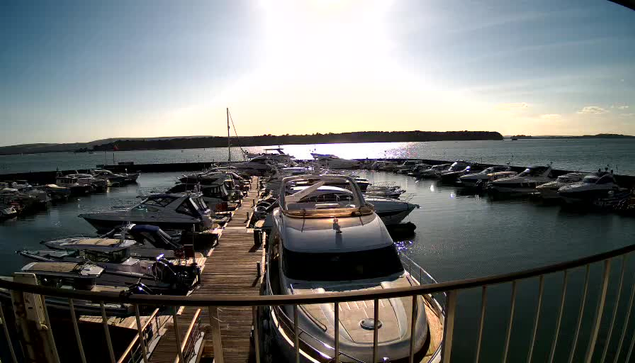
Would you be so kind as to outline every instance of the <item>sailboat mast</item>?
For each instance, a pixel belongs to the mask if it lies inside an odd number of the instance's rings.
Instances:
[[[227,138],[228,148],[228,161],[231,162],[231,150],[230,131],[229,114],[229,110],[230,109],[226,108],[227,122],[227,129],[228,134]]]

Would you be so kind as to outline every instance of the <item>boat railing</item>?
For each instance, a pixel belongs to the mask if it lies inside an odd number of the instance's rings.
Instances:
[[[404,251],[399,251],[399,256],[402,262],[404,269],[410,276],[414,280],[420,285],[433,284],[438,284],[437,280],[432,277],[429,273],[418,264],[406,255]],[[447,295],[445,292],[439,292],[437,293],[431,294],[434,298],[440,302],[443,313],[445,314],[445,306]]]
[[[569,356],[556,361],[605,361],[630,362],[635,342],[635,325],[631,316],[635,294],[635,263],[632,257],[635,244],[607,252],[541,267],[492,276],[443,282],[437,282],[408,258],[401,257],[406,263],[405,268],[422,283],[411,287],[299,295],[287,295],[237,296],[233,295],[182,296],[123,295],[116,293],[101,293],[57,288],[0,279],[0,289],[11,292],[12,304],[5,298],[0,306],[0,317],[13,361],[18,362],[17,356],[32,360],[37,351],[28,346],[22,351],[16,339],[19,330],[7,324],[6,315],[11,314],[25,326],[40,326],[36,333],[48,338],[53,348],[43,353],[48,358],[40,361],[60,362],[53,334],[58,328],[48,318],[47,297],[68,298],[70,310],[74,310],[72,302],[91,301],[101,304],[105,335],[103,343],[108,349],[112,362],[116,362],[107,322],[105,303],[129,304],[136,312],[140,307],[154,306],[176,310],[182,306],[205,308],[215,312],[224,307],[273,307],[285,305],[294,307],[290,349],[295,350],[296,357],[300,358],[300,332],[297,313],[301,305],[322,304],[333,304],[335,314],[334,321],[340,322],[338,305],[358,301],[372,301],[375,307],[384,299],[412,297],[413,301],[424,295],[445,293],[441,356],[444,361],[450,361],[454,354],[465,360],[466,343],[475,353],[466,360],[492,360],[481,350],[501,349],[503,361],[554,361],[554,357]],[[475,329],[464,319],[457,319],[457,301],[468,302],[475,292],[479,295],[471,307],[479,311]],[[188,334],[193,338],[179,341],[174,358],[191,357],[191,342],[198,339],[199,322],[189,323]],[[214,357],[217,362],[223,362],[222,331],[212,326],[211,339],[214,344]],[[374,363],[379,359],[378,329],[379,309],[374,309],[374,320],[372,354]],[[258,324],[254,324],[254,350],[255,362],[260,362],[262,347],[259,337],[264,336]],[[501,296],[499,286],[504,286],[508,292],[502,295],[510,304],[496,303],[496,309],[487,309],[488,296]],[[340,360],[339,337],[339,324],[335,324],[332,346],[335,363]],[[81,351],[83,346],[75,314],[71,314],[77,349]],[[486,333],[492,329],[483,329],[486,325],[501,332],[501,339],[487,338],[487,344],[483,344]],[[44,311],[35,317],[24,308],[25,304]],[[512,335],[526,337],[522,345],[512,344]],[[517,319],[521,314],[524,319],[531,319],[532,323],[520,324]],[[414,357],[414,342],[410,341],[410,363]],[[554,327],[548,334],[537,334],[546,327]],[[571,294],[577,291],[580,286],[580,296],[571,301]],[[137,321],[138,332],[142,337],[143,326]],[[18,339],[23,346],[31,343],[24,339]],[[142,354],[142,360],[147,363],[147,356]],[[453,343],[461,344],[453,351]]]

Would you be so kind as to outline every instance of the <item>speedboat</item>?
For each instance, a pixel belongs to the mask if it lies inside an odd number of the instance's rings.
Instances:
[[[558,176],[555,181],[552,181],[538,186],[536,189],[539,193],[541,198],[546,200],[561,199],[557,191],[562,187],[574,183],[579,182],[583,179],[586,173],[573,172],[574,173],[569,173]]]
[[[421,164],[422,164],[422,162],[418,160],[406,160],[395,169],[394,172],[400,174],[407,174],[410,172],[416,167]]]
[[[16,217],[18,214],[18,212],[14,206],[0,206],[0,220],[10,219]]]
[[[27,262],[67,262],[80,263],[91,262],[105,269],[97,280],[99,284],[117,286],[129,286],[141,282],[156,294],[184,295],[189,293],[200,281],[200,268],[194,263],[189,265],[175,264],[170,261],[161,253],[152,260],[139,258],[131,256],[131,246],[128,239],[121,241],[114,239],[100,239],[94,243],[90,244],[84,243],[68,244],[64,250],[21,250],[16,252]]]
[[[365,195],[369,197],[381,197],[397,199],[406,191],[397,185],[387,184],[381,184],[377,183],[377,184],[371,186],[366,189]]]
[[[418,208],[421,206],[406,201],[392,198],[372,196],[366,196],[365,200],[374,206],[376,214],[380,217],[386,226],[396,225],[403,221],[413,210]]]
[[[317,162],[320,166],[330,169],[352,169],[359,168],[360,162],[356,160],[350,160],[339,158],[338,156],[331,154],[327,154],[311,153],[312,156]]]
[[[597,199],[609,197],[616,193],[622,193],[627,190],[619,187],[616,183],[614,176],[612,172],[598,172],[584,177],[581,182],[573,183],[562,187],[558,190],[558,194],[568,203],[577,203],[592,202]]]
[[[122,185],[126,183],[126,178],[122,175],[113,173],[112,171],[103,169],[96,169],[91,171],[91,173],[95,178],[108,180],[111,186],[117,186]]]
[[[509,171],[512,170],[510,166],[501,166],[492,166],[485,169],[477,173],[472,173],[460,176],[459,179],[463,187],[471,188],[475,188],[484,187],[490,179],[494,173]],[[512,176],[517,174],[514,171],[513,174],[508,176]]]
[[[165,230],[187,230],[202,231],[210,228],[212,224],[211,212],[198,193],[181,193],[179,194],[157,194],[151,195],[132,208],[110,211],[80,214],[79,217],[83,218],[99,231],[105,232],[122,225],[131,223],[156,225]]]
[[[31,262],[23,267],[20,272],[16,272],[12,277],[0,277],[5,280],[20,282],[28,281],[34,283],[30,276],[34,275],[38,285],[80,291],[120,293],[124,295],[129,294],[140,294],[149,295],[154,294],[145,285],[138,283],[127,287],[103,285],[96,283],[105,269],[90,263],[58,262]],[[76,314],[101,315],[104,308],[108,316],[129,316],[134,314],[135,310],[133,304],[119,303],[103,303],[86,300],[74,299],[73,303]],[[68,312],[70,308],[68,299],[54,296],[46,296],[46,307],[55,310]],[[11,291],[0,288],[0,300],[11,300]]]
[[[420,171],[415,177],[419,179],[430,178],[437,178],[442,172],[447,170],[452,164],[439,164],[437,165],[431,166],[430,168]]]
[[[252,176],[262,176],[269,173],[273,171],[277,163],[267,156],[262,155],[253,158],[247,161],[233,164],[232,165],[238,172],[246,174]]]
[[[418,281],[405,270],[397,250],[384,224],[365,199],[352,178],[344,176],[323,176],[290,177],[285,179],[280,194],[280,206],[273,211],[273,229],[269,237],[264,295],[299,295],[345,292],[362,292],[419,285]],[[335,323],[339,325],[339,360],[343,362],[370,362],[373,355],[373,330],[377,329],[377,353],[385,361],[407,361],[412,343],[415,361],[422,361],[432,346],[428,321],[430,306],[436,306],[434,299],[428,295],[416,297],[414,310],[412,297],[377,300],[380,320],[373,319],[375,308],[373,300],[341,303],[339,313],[339,320],[335,320],[333,303],[302,305],[296,307],[300,362],[334,362]],[[258,321],[265,327],[264,350],[275,349],[281,354],[280,361],[295,361],[294,336],[294,308],[291,304],[260,308]],[[320,189],[331,184],[340,185],[344,180],[350,193],[344,198],[323,198]],[[294,188],[293,183],[310,180],[308,187]]]
[[[458,178],[466,174],[470,173],[472,168],[472,164],[464,161],[454,161],[448,169],[439,173],[439,178],[442,183],[455,183]]]
[[[535,193],[537,186],[544,184],[553,180],[551,177],[551,165],[544,166],[530,166],[518,175],[510,177],[494,180],[489,183],[489,187],[491,191],[504,194],[528,194]]]

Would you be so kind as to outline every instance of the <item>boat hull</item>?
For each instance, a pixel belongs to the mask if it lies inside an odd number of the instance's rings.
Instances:
[[[103,219],[86,216],[81,216],[100,233],[106,233],[118,227],[122,227],[131,223],[138,224],[149,224],[157,226],[164,230],[187,230],[198,229],[197,227],[198,223],[190,222],[165,222],[141,220],[128,220],[128,221],[109,219]]]

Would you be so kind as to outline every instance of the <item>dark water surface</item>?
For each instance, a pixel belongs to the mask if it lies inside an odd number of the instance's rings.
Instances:
[[[411,257],[439,281],[478,277],[511,272],[568,260],[618,248],[635,242],[635,219],[617,215],[575,211],[525,200],[492,200],[486,196],[464,195],[457,188],[440,186],[434,181],[416,181],[409,177],[387,173],[361,171],[372,182],[395,182],[412,194],[412,201],[422,207],[413,211],[409,218],[417,227],[416,234],[402,243]],[[120,188],[111,188],[109,192],[75,199],[71,202],[53,207],[36,215],[0,223],[0,274],[9,274],[21,267],[22,263],[14,251],[23,248],[40,248],[40,241],[69,235],[94,233],[92,227],[76,215],[88,211],[109,209],[115,206],[130,205],[138,201],[137,196],[154,191],[162,191],[173,185],[179,173],[142,174],[138,184]],[[485,360],[501,360],[510,310],[511,284],[488,288],[487,313],[481,357]],[[531,336],[537,299],[538,280],[532,279],[518,283],[515,316],[508,361],[525,361]],[[473,361],[481,302],[480,289],[459,293],[454,352],[455,361]],[[548,361],[561,299],[563,273],[545,277],[545,291],[536,347],[533,362]],[[564,312],[554,361],[567,361],[578,316],[585,269],[577,269],[569,272]],[[595,310],[602,269],[601,264],[592,266],[588,299],[575,361],[581,361],[587,347],[588,335]],[[596,354],[602,354],[614,305],[622,261],[618,258],[612,265],[608,299]],[[608,355],[614,355],[624,321],[625,309],[633,281],[629,262],[620,308]],[[624,345],[629,346],[630,332]],[[625,359],[625,351],[619,361]],[[633,321],[628,329],[635,327]]]

